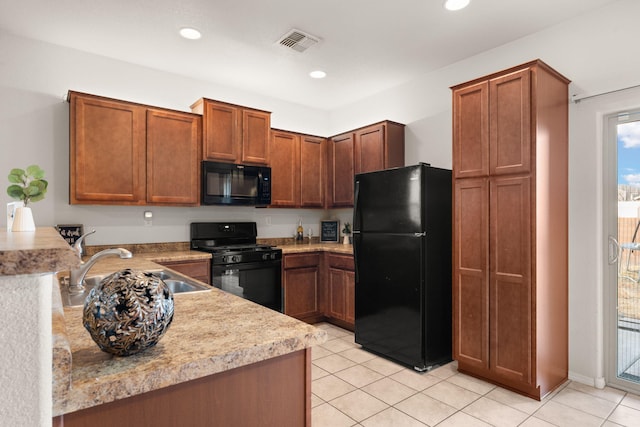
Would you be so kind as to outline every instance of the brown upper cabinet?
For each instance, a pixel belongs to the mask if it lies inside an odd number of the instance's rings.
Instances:
[[[183,206],[198,206],[200,187],[199,171],[201,138],[201,118],[197,115],[70,91],[70,204],[170,205]]]
[[[453,317],[454,335],[453,352],[460,371],[482,378],[537,399],[547,394],[566,380],[568,370],[568,80],[541,61],[535,61],[453,87],[453,174],[454,178],[453,283]]]
[[[272,207],[287,207],[322,208],[324,204],[325,161],[324,138],[273,129],[270,151],[272,174]]]
[[[203,118],[203,159],[231,163],[269,165],[270,112],[263,111],[208,99],[202,97],[191,106],[192,113],[201,114]]]
[[[530,172],[531,144],[531,70],[527,68],[463,87],[454,92],[454,136],[458,143],[454,147],[453,158],[459,169],[454,171],[454,178],[520,173]]]
[[[384,121],[330,138],[328,145],[328,168],[327,187],[328,207],[353,207],[353,183],[355,174],[376,171],[405,165],[404,125],[389,121]]]

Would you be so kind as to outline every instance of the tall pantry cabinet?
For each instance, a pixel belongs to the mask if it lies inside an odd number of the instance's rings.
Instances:
[[[565,381],[568,373],[568,134],[568,80],[544,63],[537,60],[532,62],[462,84],[453,87],[454,266],[453,293],[454,355],[460,371],[479,377],[534,398],[539,399]]]

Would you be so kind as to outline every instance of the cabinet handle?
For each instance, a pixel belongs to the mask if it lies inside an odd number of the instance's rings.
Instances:
[[[607,237],[609,241],[608,248],[608,262],[610,265],[614,264],[619,261],[619,258],[621,249],[617,239],[612,236]]]

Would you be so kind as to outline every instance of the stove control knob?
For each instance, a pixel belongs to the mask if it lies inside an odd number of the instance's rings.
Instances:
[[[239,260],[239,256],[235,256],[235,255],[231,257],[233,263],[234,262],[238,262]]]
[[[272,252],[274,253],[271,253],[271,259],[274,260],[276,259],[276,252]]]
[[[269,254],[266,253],[262,255],[262,259],[264,260],[268,260],[269,258]]]

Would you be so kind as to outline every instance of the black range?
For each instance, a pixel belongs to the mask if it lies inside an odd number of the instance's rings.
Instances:
[[[257,226],[255,222],[195,222],[190,224],[190,233],[191,249],[212,253],[212,285],[218,288],[267,307],[282,313],[281,261],[282,257],[282,250],[268,245],[257,244]]]

